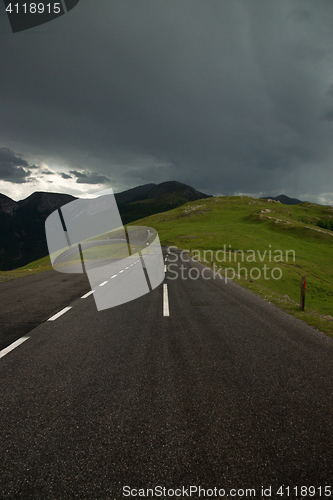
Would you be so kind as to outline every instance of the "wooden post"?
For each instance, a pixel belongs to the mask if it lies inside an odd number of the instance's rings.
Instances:
[[[211,266],[213,266],[213,256],[212,254],[211,261]]]
[[[304,311],[305,303],[305,299],[306,281],[306,276],[302,276],[301,291],[300,308],[303,312]]]

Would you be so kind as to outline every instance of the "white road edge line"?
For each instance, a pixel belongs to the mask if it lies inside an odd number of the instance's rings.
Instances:
[[[87,298],[89,296],[94,293],[93,289],[92,291],[90,291],[81,297],[83,299]]]
[[[24,337],[22,337],[14,342],[12,344],[0,351],[0,358],[4,357],[4,356],[17,347],[30,338],[31,337],[26,336]]]
[[[169,312],[169,308],[168,293],[167,284],[163,284],[163,316],[170,316]]]
[[[53,316],[48,319],[47,321],[53,321],[55,320],[72,308],[73,307],[70,306],[66,307],[57,313]]]
[[[99,285],[101,287],[108,283],[108,281],[105,281],[103,282]]]

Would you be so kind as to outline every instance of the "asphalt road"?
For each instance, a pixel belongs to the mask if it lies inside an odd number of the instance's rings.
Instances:
[[[271,498],[326,498],[324,486],[333,485],[333,340],[291,317],[233,283],[215,279],[210,271],[194,281],[188,278],[189,269],[196,267],[201,274],[204,267],[197,263],[185,263],[184,279],[174,279],[180,262],[171,262],[166,276],[169,316],[162,315],[166,312],[164,285],[134,301],[97,313],[93,297],[79,298],[89,288],[77,290],[77,298],[54,308],[52,315],[65,305],[72,307],[55,320],[43,322],[29,332],[27,340],[0,359],[0,499],[103,499],[136,498],[123,495],[125,485],[134,489],[161,486],[168,489],[192,486],[225,489],[225,498],[245,498],[245,489],[256,489],[246,497],[261,498],[261,486],[273,488]],[[300,495],[301,486],[316,486],[315,496]],[[44,296],[53,293],[53,284],[45,280]],[[185,493],[180,496],[145,496],[151,498],[188,498]],[[213,498],[208,491],[200,496],[193,491],[192,498]],[[280,485],[284,488],[281,496],[276,493]],[[73,275],[60,275],[65,279],[73,280]]]
[[[2,283],[0,283],[0,351],[20,337],[34,329],[38,325],[46,320],[54,313],[66,306],[80,295],[89,289],[89,283],[86,275],[82,274],[65,274],[52,270]]]
[[[82,242],[81,245],[82,251],[102,246],[111,246],[114,244],[123,244],[127,245],[126,239],[112,238],[114,239],[102,240],[98,240],[87,242]],[[69,260],[76,255],[80,258],[78,245],[74,245],[67,249],[62,253],[55,258],[52,265],[62,264],[60,263],[65,263]]]

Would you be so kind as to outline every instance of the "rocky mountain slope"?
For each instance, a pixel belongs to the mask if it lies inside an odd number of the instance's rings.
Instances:
[[[4,195],[0,194],[0,270],[8,270],[17,268],[27,264],[32,261],[47,255],[48,251],[45,234],[45,221],[50,213],[76,198],[70,195],[65,194],[42,192],[35,192],[25,199],[17,202]],[[199,192],[190,186],[174,181],[158,184],[147,184],[115,194],[120,213],[124,224],[131,222],[146,216],[154,214],[177,207],[189,201],[210,197],[207,195]]]

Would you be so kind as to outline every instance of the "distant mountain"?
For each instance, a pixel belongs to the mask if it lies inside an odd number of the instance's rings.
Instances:
[[[130,203],[144,198],[144,197],[150,190],[156,186],[156,184],[151,183],[149,184],[141,185],[137,187],[124,191],[120,193],[115,193],[115,198],[117,202],[118,206],[119,205],[127,203]]]
[[[271,199],[276,201],[280,201],[283,204],[289,205],[293,205],[297,204],[302,203],[302,201],[295,198],[291,198],[283,194],[276,197],[263,197],[260,199]]]
[[[25,265],[32,261],[47,255],[48,251],[45,234],[45,221],[49,214],[63,205],[76,199],[73,195],[42,192],[35,192],[26,199],[16,202],[7,196],[0,194],[0,270],[8,270],[17,268]],[[144,217],[175,208],[189,201],[210,197],[197,191],[193,188],[175,181],[158,184],[147,184],[115,194],[121,217],[124,225]]]
[[[43,192],[35,192],[27,198],[18,202],[12,200],[6,196],[0,194],[0,270],[8,270],[22,266],[43,256],[47,255],[48,251],[45,234],[45,220],[50,213],[67,203],[76,199],[72,195]]]
[[[43,192],[35,192],[25,199],[18,202],[17,204],[19,209],[30,210],[35,210],[41,214],[46,214],[46,217],[52,212],[60,207],[73,200],[78,199],[75,197],[67,194],[63,194]]]
[[[196,190],[190,186],[180,183],[176,181],[169,181],[156,185],[146,194],[145,198],[148,199],[156,198],[163,195],[168,195],[172,194],[184,199],[186,202],[211,197],[211,195],[207,195]]]
[[[3,213],[11,215],[14,213],[17,208],[18,205],[15,201],[8,197],[0,193],[0,213]]]
[[[170,181],[156,185],[134,201],[119,206],[119,208],[123,223],[127,224],[136,220],[158,213],[170,210],[188,202],[211,197],[211,195],[204,194],[185,184],[180,183],[176,181]]]

